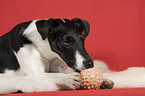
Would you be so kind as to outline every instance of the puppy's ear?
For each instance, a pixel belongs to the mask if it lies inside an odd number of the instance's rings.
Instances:
[[[89,33],[90,27],[90,25],[87,21],[79,19],[80,18],[75,18],[71,20],[74,21],[75,25],[79,27],[80,27],[82,34],[84,31],[84,35],[83,33],[84,37],[87,37]]]
[[[43,40],[46,39],[48,32],[51,26],[51,22],[52,23],[54,19],[52,18],[51,18],[47,20],[40,20],[36,22],[36,25],[37,29],[41,36]]]

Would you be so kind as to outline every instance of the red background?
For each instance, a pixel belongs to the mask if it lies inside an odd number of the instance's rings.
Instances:
[[[7,32],[11,29],[17,24],[26,21],[37,19],[52,18],[50,17],[57,18],[67,18],[71,19],[75,17],[78,17],[86,20],[90,22],[91,27],[90,34],[87,39],[86,42],[86,48],[88,52],[93,59],[97,59],[105,61],[109,66],[111,69],[116,70],[122,70],[128,68],[126,67],[135,66],[145,66],[145,0],[0,0],[0,35],[1,35]]]

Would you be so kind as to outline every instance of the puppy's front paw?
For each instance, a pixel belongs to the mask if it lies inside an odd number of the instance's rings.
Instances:
[[[114,85],[114,82],[113,81],[108,79],[104,79],[103,82],[103,83],[100,88],[101,89],[112,89]]]
[[[81,78],[79,73],[74,73],[72,74],[65,74],[62,78],[63,83],[59,84],[56,84],[59,86],[60,90],[71,90],[69,89],[74,90],[76,90],[74,89],[80,88],[81,84]]]

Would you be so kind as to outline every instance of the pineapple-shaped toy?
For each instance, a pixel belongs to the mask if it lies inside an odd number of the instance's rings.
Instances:
[[[103,82],[102,76],[100,71],[94,68],[90,68],[90,69],[83,70],[80,72],[82,80],[82,85],[83,89],[99,89]]]

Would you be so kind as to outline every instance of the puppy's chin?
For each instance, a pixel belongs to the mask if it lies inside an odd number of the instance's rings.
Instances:
[[[76,72],[81,73],[79,72],[88,68],[84,68],[80,69],[74,68],[73,70]]]
[[[68,67],[75,72],[80,73],[81,70],[77,69],[73,67]]]
[[[94,68],[94,66],[92,67],[88,67],[90,68],[84,67],[81,69],[73,68],[74,71],[79,73],[83,70],[91,68]]]
[[[68,66],[69,68],[75,72],[80,73],[82,70],[89,69],[85,67],[79,68],[78,68],[75,66]]]

